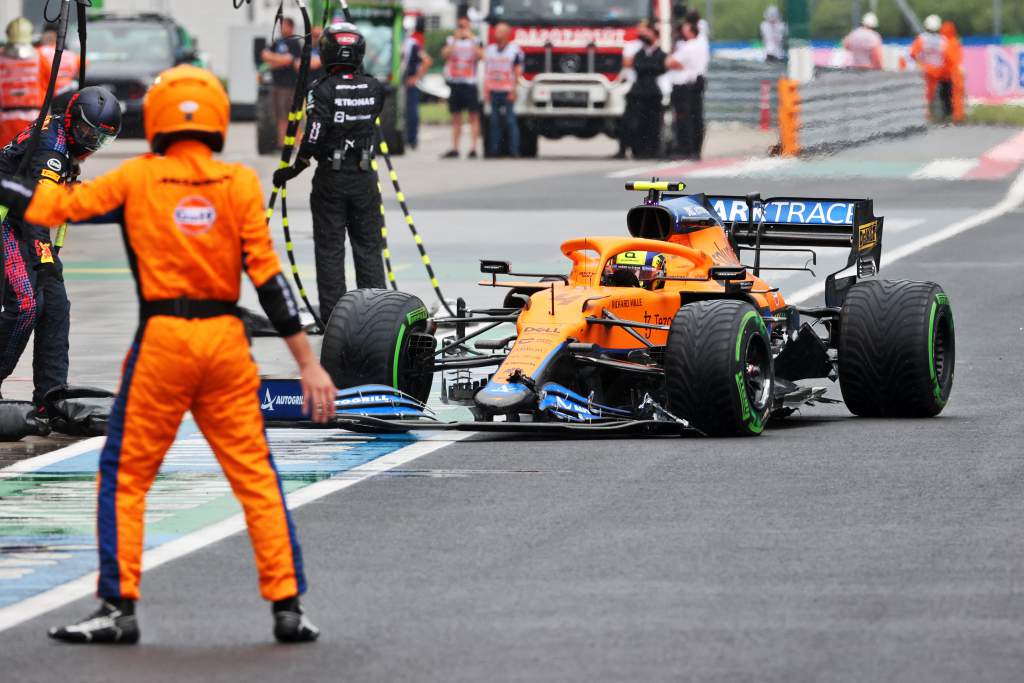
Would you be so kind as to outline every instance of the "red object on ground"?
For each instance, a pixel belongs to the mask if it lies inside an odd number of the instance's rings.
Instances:
[[[767,131],[771,129],[771,109],[770,94],[771,82],[764,79],[761,83],[760,116],[760,130]]]

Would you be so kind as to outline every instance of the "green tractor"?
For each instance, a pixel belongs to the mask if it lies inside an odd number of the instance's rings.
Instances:
[[[364,70],[377,78],[384,85],[387,97],[381,117],[384,138],[394,156],[403,154],[405,145],[404,118],[404,90],[401,86],[401,52],[403,37],[403,9],[401,4],[382,2],[358,2],[348,5],[352,18],[362,31],[367,42]],[[271,76],[266,67],[261,67],[257,104],[257,149],[259,154],[271,154],[278,150],[276,142],[276,124],[273,117]],[[323,11],[323,0],[315,1],[311,4],[311,16],[314,22],[319,22]],[[340,11],[333,18],[337,21],[343,20]]]

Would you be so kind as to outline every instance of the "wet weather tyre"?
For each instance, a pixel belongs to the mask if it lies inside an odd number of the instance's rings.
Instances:
[[[847,293],[841,313],[838,350],[839,380],[844,401],[851,412],[862,417],[931,417],[940,413],[947,402],[952,388],[955,364],[955,336],[953,316],[948,297],[938,284],[927,282],[868,280],[855,285]]]
[[[771,407],[773,376],[770,340],[762,318],[749,303],[735,300],[715,300],[688,304],[679,309],[670,327],[665,356],[666,397],[668,410],[710,436],[755,436],[762,433]]]
[[[321,353],[321,362],[339,388],[347,388],[369,384],[392,386],[423,402],[427,400],[432,385],[434,338],[427,332],[428,314],[426,307],[418,297],[400,291],[363,289],[348,292],[339,301],[327,322]]]

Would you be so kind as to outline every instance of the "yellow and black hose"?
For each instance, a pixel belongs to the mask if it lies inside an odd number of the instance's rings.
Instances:
[[[456,317],[445,298],[440,287],[440,283],[434,272],[432,264],[426,251],[424,243],[416,227],[405,197],[400,185],[399,179],[389,152],[389,147],[383,135],[380,119],[378,117],[377,124],[380,141],[379,149],[387,167],[389,177],[404,217],[420,254],[421,260],[426,270],[432,286],[441,304],[451,317]]]

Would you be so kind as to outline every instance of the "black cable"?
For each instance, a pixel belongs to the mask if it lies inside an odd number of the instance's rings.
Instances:
[[[55,91],[59,68],[65,45],[70,13],[70,0],[61,0],[61,7],[58,24],[57,34],[57,41],[48,85],[40,111],[32,127],[32,131],[23,156],[20,162],[16,175],[24,176],[28,170],[37,148],[45,120],[49,113]]]
[[[80,48],[79,54],[80,60],[78,78],[79,89],[85,87],[85,82],[87,55],[87,8],[92,6],[90,0],[78,0],[77,9],[78,33]]]

